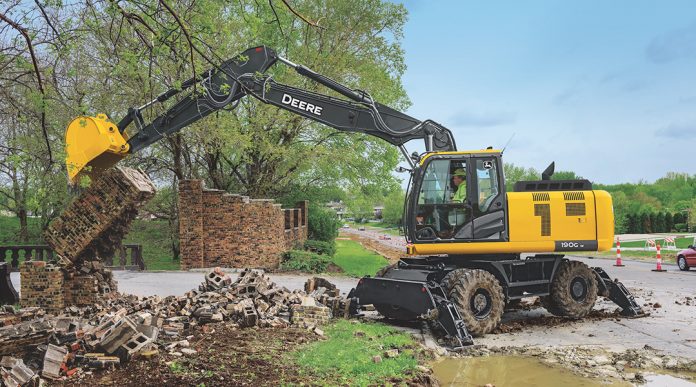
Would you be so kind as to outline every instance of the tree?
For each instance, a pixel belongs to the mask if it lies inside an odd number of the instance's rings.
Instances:
[[[665,217],[665,232],[670,232],[674,231],[674,218],[672,213],[670,212],[666,212]]]
[[[664,212],[660,211],[655,216],[654,232],[659,232],[661,233],[668,232],[670,231],[666,229],[666,225],[665,216]]]
[[[640,214],[639,222],[639,226],[638,233],[651,233],[652,229],[650,221],[650,217],[648,213],[644,212]]]
[[[402,218],[404,207],[404,203],[405,193],[401,189],[393,191],[386,196],[384,200],[384,207],[382,214],[383,222],[394,225],[402,225]]]
[[[508,191],[512,191],[515,183],[521,181],[538,180],[540,177],[540,173],[536,170],[532,168],[526,168],[517,166],[511,163],[504,163],[504,173],[506,186]]]

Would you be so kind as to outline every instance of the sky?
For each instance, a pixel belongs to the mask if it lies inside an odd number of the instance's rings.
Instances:
[[[514,135],[504,154],[505,161],[542,170],[553,160],[557,170],[571,170],[592,181],[609,184],[625,182],[653,181],[669,172],[696,174],[696,1],[589,0],[577,1],[441,1],[409,0],[404,3],[409,12],[402,45],[405,51],[407,68],[402,80],[412,104],[407,113],[421,120],[432,119],[453,130],[459,150],[481,149],[490,146],[501,148]]]

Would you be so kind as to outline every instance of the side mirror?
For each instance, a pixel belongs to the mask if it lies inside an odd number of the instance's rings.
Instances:
[[[397,173],[412,172],[412,170],[407,168],[405,168],[401,166],[400,166],[395,169],[395,170]]]

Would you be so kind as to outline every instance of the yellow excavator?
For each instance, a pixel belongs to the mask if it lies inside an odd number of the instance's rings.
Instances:
[[[472,343],[472,337],[488,333],[498,325],[506,306],[524,297],[539,296],[547,310],[554,315],[582,318],[589,313],[599,295],[609,298],[620,306],[625,317],[645,315],[628,290],[619,281],[614,281],[600,268],[591,268],[583,263],[565,258],[565,252],[602,251],[611,249],[614,237],[614,219],[611,195],[604,191],[594,189],[588,180],[552,180],[553,163],[543,172],[541,180],[517,182],[512,192],[506,191],[501,151],[493,149],[458,151],[451,131],[432,120],[421,121],[376,102],[367,92],[350,88],[280,56],[266,46],[249,49],[237,56],[183,83],[180,88],[168,90],[142,106],[129,109],[127,115],[116,124],[103,115],[78,117],[68,125],[66,136],[68,177],[74,183],[82,174],[96,174],[135,152],[218,110],[234,108],[242,97],[249,96],[341,131],[364,133],[378,137],[399,148],[410,166],[400,170],[411,175],[404,210],[403,222],[408,256],[377,273],[376,277],[363,277],[350,294],[354,313],[371,304],[386,318],[402,320],[424,319],[433,322],[458,346]],[[335,92],[340,98],[281,84],[264,73],[279,62]],[[164,113],[147,124],[140,113],[155,103],[163,103],[181,92],[187,93]],[[413,138],[425,141],[426,152],[409,154],[404,145]],[[200,89],[195,93],[186,90],[195,85]],[[130,125],[135,126],[134,133],[125,132]]]

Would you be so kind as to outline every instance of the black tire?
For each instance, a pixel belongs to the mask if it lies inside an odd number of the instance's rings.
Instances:
[[[690,268],[684,256],[681,255],[677,257],[677,263],[680,270],[685,271],[689,271]]]
[[[581,262],[577,261],[562,261],[555,276],[552,281],[549,296],[542,297],[542,305],[553,315],[574,318],[582,318],[588,315],[594,306],[598,293],[598,288],[595,274],[588,266]]]
[[[505,300],[501,285],[494,275],[484,270],[474,269],[456,269],[447,274],[441,283],[449,298],[456,306],[469,333],[473,336],[482,336],[496,328],[501,320],[505,304]]]

